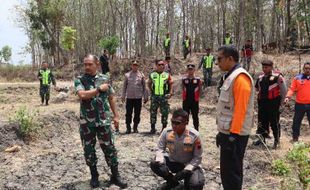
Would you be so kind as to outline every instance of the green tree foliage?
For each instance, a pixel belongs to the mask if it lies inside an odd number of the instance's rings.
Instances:
[[[110,36],[112,37],[108,37],[100,39],[99,43],[99,47],[103,48],[108,50],[111,55],[114,55],[116,52],[117,47],[119,47],[120,43],[120,41],[118,37],[116,36]]]
[[[7,45],[3,47],[2,48],[0,51],[0,62],[2,61],[6,62],[10,61],[12,54],[12,50],[10,46]]]
[[[61,43],[64,49],[68,51],[73,50],[75,48],[76,36],[76,30],[73,28],[69,26],[64,26],[62,30]]]

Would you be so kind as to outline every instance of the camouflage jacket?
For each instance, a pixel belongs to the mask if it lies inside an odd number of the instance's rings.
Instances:
[[[108,92],[101,93],[88,100],[80,100],[80,123],[83,124],[87,123],[91,127],[107,126],[111,125],[111,114],[110,107],[108,99],[110,95],[114,94],[114,89],[110,86]],[[104,83],[108,83],[109,77],[103,74],[97,73],[96,76],[92,76],[85,74],[81,76],[77,77],[77,78],[74,82],[75,89],[76,93],[80,90],[88,90],[95,89],[99,86]]]

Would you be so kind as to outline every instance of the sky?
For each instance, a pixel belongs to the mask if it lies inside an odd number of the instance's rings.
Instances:
[[[29,64],[31,63],[31,57],[29,53],[25,53],[23,49],[27,44],[29,40],[24,31],[20,28],[19,28],[15,22],[16,18],[18,18],[18,15],[14,8],[16,5],[20,5],[24,4],[27,0],[0,0],[0,48],[1,48],[6,45],[9,45],[12,49],[12,55],[11,60],[10,62],[14,64],[18,64],[22,63]]]

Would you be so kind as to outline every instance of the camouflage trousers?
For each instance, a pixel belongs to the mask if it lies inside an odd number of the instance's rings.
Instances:
[[[114,139],[110,126],[90,127],[86,124],[81,124],[80,127],[80,135],[84,151],[84,155],[86,162],[87,166],[95,166],[97,163],[97,159],[95,146],[96,144],[96,137],[98,138],[99,144],[101,148],[104,153],[106,162],[108,166],[114,166],[118,165],[117,151],[114,145]]]
[[[210,68],[208,69],[203,69],[204,83],[204,87],[206,87],[211,86],[212,78],[212,67],[210,70]]]
[[[49,100],[50,96],[50,86],[48,85],[40,85],[40,95],[43,102],[45,97],[45,100]]]
[[[168,100],[163,96],[158,96],[152,95],[151,98],[150,115],[151,124],[156,124],[157,116],[157,112],[158,108],[160,108],[161,116],[161,121],[163,125],[167,125],[168,121],[166,120],[168,120],[169,108],[170,110]]]

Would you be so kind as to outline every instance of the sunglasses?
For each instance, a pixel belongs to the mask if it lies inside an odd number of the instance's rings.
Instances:
[[[179,125],[185,122],[182,121],[174,120],[173,120],[171,120],[172,125]]]
[[[156,64],[159,66],[164,66],[164,64]]]

